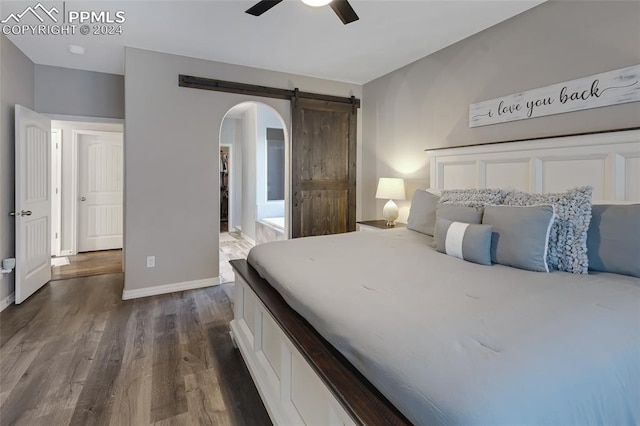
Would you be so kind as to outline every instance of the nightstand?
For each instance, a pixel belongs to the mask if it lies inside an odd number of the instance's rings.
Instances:
[[[358,231],[378,231],[388,229],[392,229],[405,228],[406,224],[401,223],[397,223],[393,226],[386,226],[386,220],[371,220],[369,221],[361,221],[357,222],[357,227]]]

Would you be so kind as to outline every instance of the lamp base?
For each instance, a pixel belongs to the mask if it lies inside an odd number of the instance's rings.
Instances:
[[[387,221],[387,226],[391,227],[395,225],[395,221],[399,215],[399,210],[397,204],[393,200],[389,200],[385,205],[383,209],[383,215],[382,213],[383,218]]]

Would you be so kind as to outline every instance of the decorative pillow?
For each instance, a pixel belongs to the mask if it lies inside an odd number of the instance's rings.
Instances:
[[[631,205],[593,205],[591,222],[588,231],[587,243],[589,264],[591,270],[615,273],[640,277],[640,203]]]
[[[443,190],[440,202],[444,204],[454,204],[472,207],[479,209],[488,204],[495,205],[501,205],[509,192],[501,189],[455,189],[453,190]]]
[[[554,207],[550,205],[524,207],[512,206],[492,206],[486,205],[484,211],[482,224],[493,225],[491,248],[491,258],[492,262],[527,270],[545,272],[549,272],[547,261],[547,254],[550,230],[554,221]]]
[[[410,211],[407,222],[407,228],[419,232],[432,236],[434,235],[434,231],[436,219],[436,209],[440,197],[429,192],[429,191],[419,189],[414,192],[412,199]]]
[[[594,188],[586,186],[572,189],[565,193],[549,194],[532,194],[514,190],[508,194],[503,204],[514,206],[526,206],[546,204],[550,204],[554,206],[556,217],[550,231],[547,261],[549,268],[575,273],[584,274],[588,273],[587,241],[587,233],[591,217],[592,193]]]
[[[436,247],[437,251],[468,261],[485,265],[491,265],[491,259],[490,250],[491,244],[492,226],[472,224],[452,221],[445,219],[437,219],[436,226],[437,233],[436,240]]]
[[[477,210],[476,208],[452,204],[446,204],[438,203],[436,211],[436,218],[441,218],[459,222],[474,224],[480,224],[482,220],[482,211]]]

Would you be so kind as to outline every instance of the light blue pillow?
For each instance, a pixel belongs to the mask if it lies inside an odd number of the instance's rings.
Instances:
[[[485,265],[491,265],[491,259],[490,250],[491,246],[492,226],[456,222],[445,219],[437,219],[436,224],[436,250],[443,253],[468,261]]]
[[[474,207],[465,206],[453,204],[446,204],[438,203],[436,211],[436,218],[446,219],[452,221],[474,224],[480,224],[482,220],[482,208],[478,209]]]
[[[550,204],[554,206],[556,217],[551,229],[549,240],[549,249],[547,260],[549,268],[580,274],[588,274],[587,233],[591,217],[593,187],[586,186],[572,189],[564,193],[542,194],[530,194],[515,190],[510,192],[502,204],[513,206],[529,206]]]
[[[436,219],[436,209],[440,197],[425,190],[418,189],[413,194],[410,211],[407,222],[407,228],[419,232],[432,236],[434,235],[434,231]]]
[[[614,273],[640,277],[640,204],[631,205],[592,205],[592,217],[587,236],[587,251],[590,270]]]
[[[486,205],[484,211],[483,224],[493,225],[493,233],[491,247],[491,257],[493,262],[522,269],[543,272],[549,272],[549,266],[547,262],[547,257],[550,231],[555,217],[555,211],[553,205],[527,206],[523,207],[515,206],[492,206]]]

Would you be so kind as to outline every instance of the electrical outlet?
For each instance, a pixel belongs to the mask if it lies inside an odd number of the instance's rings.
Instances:
[[[147,256],[147,268],[151,268],[155,267],[155,256]]]

